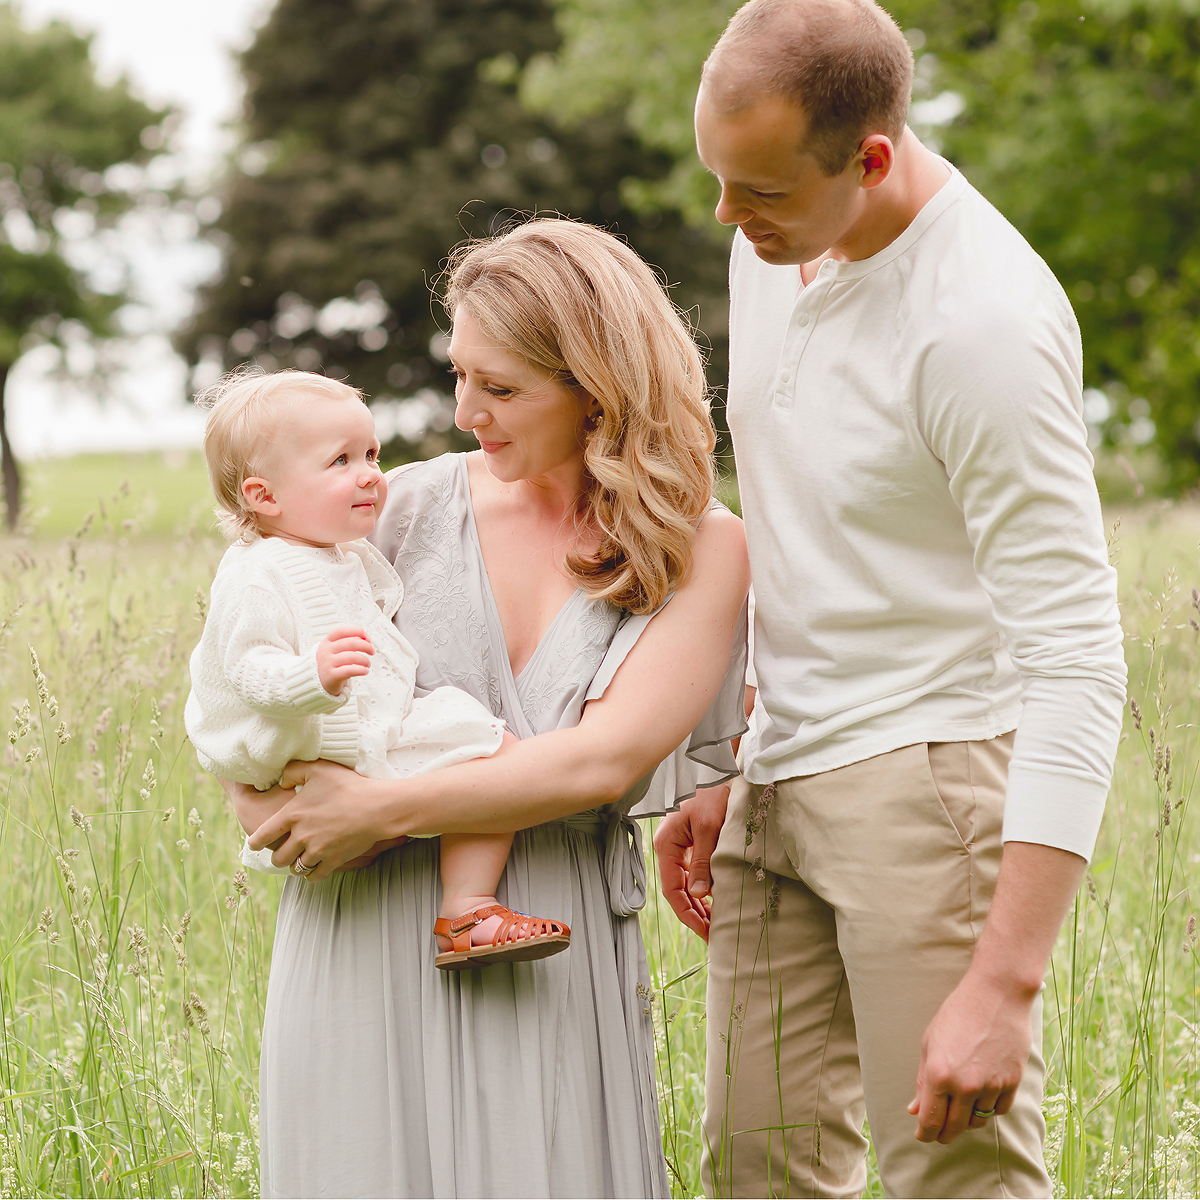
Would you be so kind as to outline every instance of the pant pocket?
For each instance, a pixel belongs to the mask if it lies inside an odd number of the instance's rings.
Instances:
[[[947,818],[955,829],[964,847],[969,848],[975,840],[977,833],[977,804],[970,774],[970,748],[968,742],[927,743],[929,768],[935,791]]]

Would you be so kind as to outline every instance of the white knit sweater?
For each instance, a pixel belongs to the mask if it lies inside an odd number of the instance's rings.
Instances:
[[[201,765],[219,776],[265,789],[277,782],[288,761],[328,759],[377,778],[405,776],[495,753],[503,738],[503,723],[467,694],[447,687],[413,701],[417,653],[391,622],[404,594],[401,581],[386,558],[365,540],[327,549],[299,547],[273,537],[230,546],[217,570],[204,632],[191,658],[191,690],[185,710],[185,724]],[[320,684],[314,648],[336,625],[362,625],[375,648],[367,675],[345,682],[340,696],[330,695]]]

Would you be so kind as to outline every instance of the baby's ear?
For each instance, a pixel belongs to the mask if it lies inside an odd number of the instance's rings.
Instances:
[[[258,477],[248,477],[243,482],[241,486],[242,497],[251,511],[264,515],[271,516],[279,515],[281,509],[273,494],[272,487],[268,480]]]

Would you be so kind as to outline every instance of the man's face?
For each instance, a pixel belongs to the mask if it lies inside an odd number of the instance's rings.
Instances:
[[[865,194],[859,183],[863,170],[854,158],[841,173],[832,177],[824,174],[814,156],[800,149],[805,143],[806,121],[802,110],[781,96],[766,96],[732,115],[713,107],[703,87],[696,102],[695,123],[699,157],[722,185],[716,216],[722,224],[739,226],[762,260],[777,265],[811,262],[844,240],[861,214]]]

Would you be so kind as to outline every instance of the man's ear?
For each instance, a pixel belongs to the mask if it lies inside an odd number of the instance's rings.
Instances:
[[[880,133],[874,133],[867,136],[860,145],[856,156],[860,172],[860,186],[868,189],[876,187],[885,181],[890,174],[895,164],[895,148],[890,138]]]
[[[265,516],[278,516],[281,512],[281,507],[274,497],[272,487],[268,480],[257,476],[245,478],[241,486],[241,494],[250,510]]]

